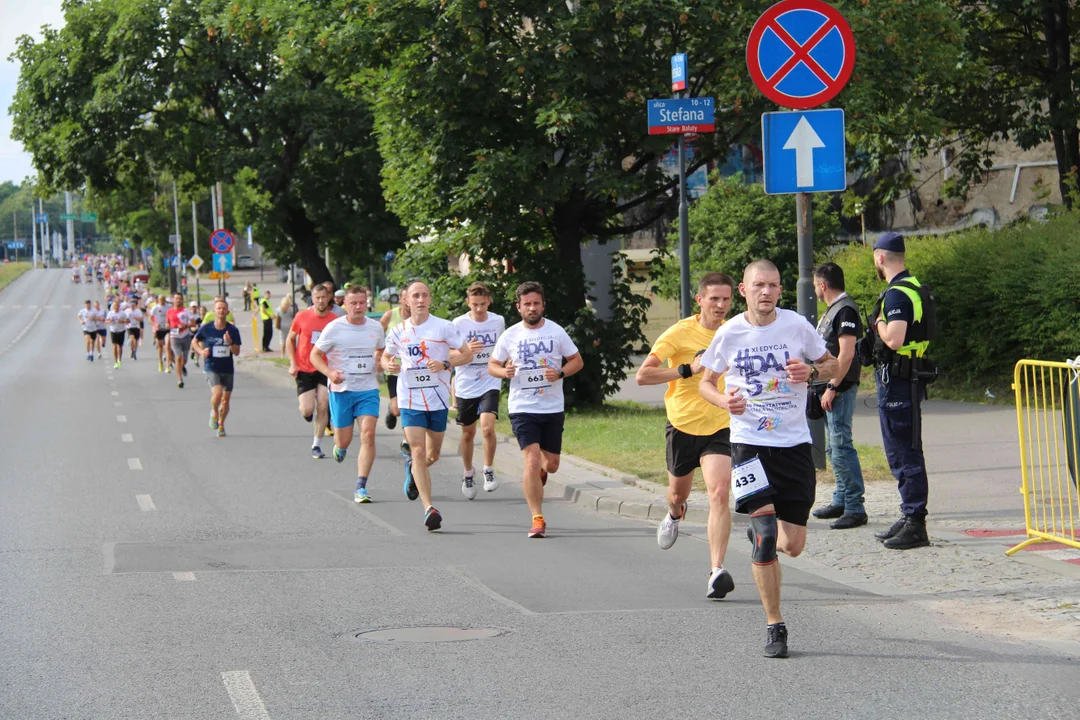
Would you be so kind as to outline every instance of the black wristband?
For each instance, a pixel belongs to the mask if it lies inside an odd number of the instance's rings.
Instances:
[[[693,371],[691,365],[685,363],[678,366],[677,370],[680,376],[684,379],[688,379],[693,376]]]
[[[559,379],[561,379],[565,378],[565,372],[561,370],[559,372]]]
[[[445,370],[450,370],[451,368],[451,363],[448,361],[444,361],[444,364]]]

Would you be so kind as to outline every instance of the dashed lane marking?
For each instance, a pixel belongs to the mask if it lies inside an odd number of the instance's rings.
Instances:
[[[139,458],[129,458],[127,462],[130,470],[142,470],[143,467]]]
[[[128,443],[132,443],[133,441],[133,436],[132,434],[128,434],[124,433],[126,434],[121,434],[122,443],[123,442]]]
[[[117,418],[117,422],[120,423],[126,423],[128,418],[124,415],[118,415]]]
[[[146,494],[136,495],[136,499],[141,511],[156,511],[157,509],[152,500],[150,495]]]
[[[270,716],[262,699],[258,692],[248,671],[229,671],[222,673],[222,679],[238,716],[242,720],[269,720]]]
[[[174,580],[179,581],[195,581],[196,579],[194,572],[175,572],[172,573]]]

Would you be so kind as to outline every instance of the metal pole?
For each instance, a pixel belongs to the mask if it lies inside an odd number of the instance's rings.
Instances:
[[[192,199],[192,219],[193,241],[193,257],[198,256],[197,237],[197,223],[196,202]],[[195,269],[196,283],[196,301],[201,304],[201,295],[200,280],[201,272],[199,268]]]
[[[223,189],[221,181],[215,184],[217,218],[215,229],[225,229],[224,217],[223,196]],[[221,272],[222,284],[222,296],[224,297],[227,293],[227,284],[226,273]],[[235,264],[235,243],[231,253],[234,266]]]
[[[680,276],[681,280],[680,303],[681,317],[689,317],[693,311],[690,287],[690,270],[687,191],[686,182],[685,149],[685,135],[681,134],[678,137],[679,202],[679,237],[680,259]]]
[[[32,231],[32,267],[37,268],[37,219],[34,208],[32,203],[31,209]]]
[[[817,323],[817,301],[813,286],[813,251],[812,198],[809,193],[796,193],[798,267],[799,273],[797,284],[797,311],[816,327]],[[808,420],[812,442],[814,465],[819,469],[825,469],[825,444],[824,419]]]
[[[69,219],[66,222],[66,238],[68,246],[73,246],[74,240],[74,221],[71,217],[72,213],[72,193],[69,191],[65,191],[65,203],[66,213]]]

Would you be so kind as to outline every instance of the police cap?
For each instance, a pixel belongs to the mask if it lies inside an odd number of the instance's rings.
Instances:
[[[887,232],[880,236],[877,240],[874,246],[874,250],[882,250],[901,254],[905,253],[905,245],[903,237],[900,233],[894,232]]]

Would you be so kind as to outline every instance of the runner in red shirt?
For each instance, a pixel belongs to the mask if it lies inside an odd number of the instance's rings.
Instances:
[[[300,413],[306,421],[315,423],[311,454],[314,459],[323,459],[325,455],[321,448],[321,441],[329,422],[328,395],[329,391],[326,376],[315,368],[310,361],[312,347],[325,327],[337,317],[330,309],[331,291],[324,285],[318,285],[311,292],[313,306],[297,313],[286,339],[285,348],[290,362],[289,371],[296,381]]]

